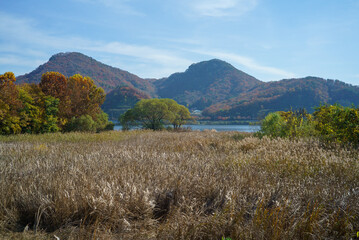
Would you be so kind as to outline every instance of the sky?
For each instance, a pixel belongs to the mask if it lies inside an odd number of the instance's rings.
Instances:
[[[277,0],[50,0],[0,0],[0,73],[11,71],[17,76],[30,72],[47,61],[53,55],[60,52],[80,52],[106,64],[125,70],[144,78],[158,78],[167,77],[172,73],[185,71],[192,63],[209,60],[215,58],[227,61],[235,67],[263,81],[274,81],[287,78],[298,78],[308,76],[314,76],[330,79],[337,79],[355,85],[359,85],[359,0],[303,0],[299,1]]]

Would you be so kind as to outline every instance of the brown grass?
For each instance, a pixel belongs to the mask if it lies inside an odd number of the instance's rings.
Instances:
[[[81,134],[77,133],[29,136],[0,137],[0,238],[11,239],[55,239],[54,234],[61,239],[219,239],[226,237],[233,239],[351,239],[359,229],[359,171],[358,150],[350,150],[337,147],[323,148],[316,139],[305,139],[293,141],[282,139],[260,139],[246,135],[240,136],[232,133],[196,132],[175,133],[163,132],[110,132],[97,134]]]

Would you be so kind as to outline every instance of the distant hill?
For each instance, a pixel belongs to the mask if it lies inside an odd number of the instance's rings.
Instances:
[[[157,88],[157,94],[163,98],[171,98],[182,104],[189,106],[190,108],[203,109],[215,103],[237,96],[241,93],[261,84],[262,82],[255,78],[235,68],[228,63],[217,59],[192,64],[185,72],[172,74],[170,77],[159,80],[154,83]]]
[[[202,114],[205,118],[216,119],[256,119],[264,117],[268,112],[304,108],[311,112],[313,108],[322,103],[332,104],[337,103],[346,106],[353,104],[359,106],[359,87],[336,80],[330,80],[314,77],[291,79],[269,82],[263,82],[237,69],[227,62],[218,59],[214,59],[193,64],[183,73],[175,73],[166,78],[158,79],[143,79],[126,71],[106,65],[80,53],[73,52],[55,54],[48,61],[30,73],[17,77],[17,83],[38,83],[43,73],[50,71],[60,72],[66,76],[71,76],[78,73],[84,76],[90,76],[98,86],[104,88],[107,93],[106,100],[102,107],[114,120],[141,99],[154,97],[171,98],[193,110],[203,110]]]
[[[309,112],[313,112],[314,108],[325,103],[333,104],[337,103],[346,106],[353,104],[359,106],[359,87],[355,86],[336,80],[327,80],[315,77],[308,77],[296,79],[287,79],[273,82],[263,83],[254,88],[235,97],[213,105],[207,108],[202,113],[213,118],[222,117],[230,117],[231,119],[242,118],[255,119],[264,117],[267,113],[275,111],[287,111],[291,109],[295,110],[301,108],[306,108]]]
[[[111,91],[106,95],[106,99],[103,105],[102,104],[102,109],[109,115],[110,119],[115,120],[117,120],[119,116],[129,109],[133,107],[139,100],[143,99],[147,99],[152,98],[147,94],[134,88],[128,87],[123,87],[125,86],[121,87],[118,87],[115,89]]]
[[[150,82],[126,71],[106,65],[92,58],[80,53],[74,52],[67,53],[59,53],[52,56],[49,61],[39,67],[30,73],[17,77],[17,83],[39,83],[41,79],[42,74],[49,71],[53,71],[61,73],[68,77],[78,74],[91,77],[94,81],[96,85],[102,87],[107,92],[119,86],[127,86],[138,89],[152,95],[154,94],[155,90],[153,86]]]

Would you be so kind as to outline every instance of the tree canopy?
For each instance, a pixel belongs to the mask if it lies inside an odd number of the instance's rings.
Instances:
[[[96,86],[91,78],[82,76],[78,74],[68,78],[57,72],[48,72],[42,75],[40,84],[29,84],[15,85],[16,78],[13,73],[8,72],[0,76],[0,134],[33,133],[40,133],[62,131],[100,131],[106,129],[111,129],[111,125],[108,121],[108,116],[101,110],[100,106],[104,102],[105,96],[104,90]]]
[[[129,129],[131,125],[141,124],[143,128],[147,129],[158,130],[164,128],[164,124],[172,124],[174,129],[178,129],[189,120],[191,119],[190,113],[188,109],[184,106],[179,104],[175,101],[171,99],[143,99],[136,103],[134,107],[126,112],[120,117],[120,121],[124,130]]]

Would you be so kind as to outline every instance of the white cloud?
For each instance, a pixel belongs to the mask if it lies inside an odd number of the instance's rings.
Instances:
[[[241,15],[255,8],[257,4],[257,0],[191,0],[189,3],[193,11],[198,14],[202,16],[217,17],[232,16],[236,16]]]
[[[168,52],[163,50],[145,46],[128,44],[119,42],[112,42],[105,44],[99,44],[101,45],[87,47],[86,50],[90,50],[100,52],[104,52],[108,53],[124,55],[134,57],[145,59],[150,61],[154,61],[158,63],[165,64],[173,63],[181,65],[184,64],[190,64],[190,61],[183,58],[177,56],[172,52]]]
[[[223,52],[215,51],[198,51],[196,50],[195,52],[224,60],[230,62],[230,63],[235,65],[237,64],[249,69],[260,72],[265,74],[283,78],[291,78],[295,77],[295,74],[284,70],[273,67],[262,65],[258,63],[253,59],[243,56],[235,54]]]
[[[31,60],[15,55],[10,54],[8,55],[1,55],[0,58],[0,64],[4,65],[23,66],[32,67],[34,64],[38,66],[38,65],[43,64],[43,61],[39,60]]]
[[[3,55],[0,59],[0,63],[4,63],[27,67],[32,66],[35,68],[39,65],[39,61],[45,59],[41,53],[47,52],[47,56],[58,52],[71,51],[78,51],[92,54],[105,55],[107,59],[115,59],[121,56],[126,56],[131,58],[131,62],[136,62],[134,65],[144,64],[148,66],[147,68],[131,69],[138,70],[132,73],[141,75],[143,77],[163,77],[171,74],[170,70],[179,69],[183,69],[193,62],[181,56],[181,53],[175,50],[166,50],[144,45],[129,44],[121,42],[111,42],[109,43],[97,41],[92,41],[84,38],[69,36],[63,36],[53,35],[37,29],[36,24],[29,19],[16,18],[10,15],[0,13],[0,31],[2,34],[0,37],[0,55]],[[4,53],[12,57],[5,58]],[[107,64],[114,66],[114,64],[108,61]],[[123,66],[116,66],[123,69]]]
[[[144,15],[144,14],[139,12],[132,7],[130,5],[131,0],[75,0],[73,1],[80,2],[87,4],[96,4],[96,5],[105,7],[111,9],[111,10],[127,14],[132,15]]]
[[[38,29],[35,22],[30,19],[18,18],[0,12],[0,54],[0,64],[7,64],[26,67],[27,70],[36,68],[41,63],[54,53],[68,51],[80,51],[93,57],[100,56],[105,59],[107,64],[127,70],[142,77],[165,77],[172,73],[185,70],[189,65],[193,63],[193,58],[203,60],[203,56],[208,56],[222,59],[235,65],[244,67],[262,75],[270,75],[274,77],[282,77],[287,78],[294,77],[294,74],[284,70],[260,64],[253,59],[232,53],[218,51],[196,50],[198,45],[191,46],[189,49],[169,48],[159,48],[143,45],[120,42],[106,42],[94,41],[78,37],[52,34]],[[194,53],[191,60],[185,56],[188,52]],[[116,65],[121,63],[125,65]]]

